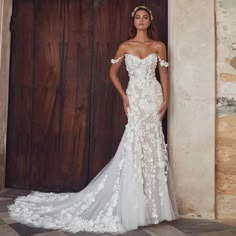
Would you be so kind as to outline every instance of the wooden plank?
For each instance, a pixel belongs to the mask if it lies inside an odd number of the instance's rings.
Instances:
[[[33,189],[42,190],[59,191],[60,183],[59,172],[60,174],[60,147],[59,143],[60,139],[60,124],[61,114],[60,110],[61,104],[61,80],[63,64],[63,44],[64,10],[63,0],[54,1],[46,0],[44,1],[35,1],[35,10],[36,18],[35,27],[36,31],[35,36],[35,63],[34,90],[33,105],[32,128],[31,163],[31,188]]]
[[[88,166],[88,145],[89,129],[89,117],[90,95],[91,73],[91,59],[92,53],[91,48],[92,4],[91,0],[80,1],[68,0],[65,6],[65,18],[64,63],[64,67],[62,81],[62,103],[61,112],[62,116],[61,123],[61,138],[60,142],[61,148],[61,173],[61,189],[64,191],[77,191],[81,189],[87,184]]]
[[[13,3],[14,7],[11,22],[11,58],[10,75],[9,98],[8,121],[7,148],[6,175],[6,187],[29,188],[29,169],[30,147],[31,122],[32,108],[32,82],[33,66],[32,62],[33,48],[33,17],[34,19],[32,1],[26,0],[23,5],[15,0]]]
[[[120,7],[121,1],[115,0],[110,1],[106,0],[98,2],[100,4],[94,4],[94,22],[93,49],[94,47],[93,56],[92,85],[91,116],[91,130],[90,143],[89,178],[92,179],[113,156],[117,147],[117,137],[114,127],[119,127],[120,118],[117,114],[117,108],[121,114],[120,107],[114,106],[117,101],[118,94],[115,90],[109,78],[110,59],[114,56],[114,53],[120,40]]]

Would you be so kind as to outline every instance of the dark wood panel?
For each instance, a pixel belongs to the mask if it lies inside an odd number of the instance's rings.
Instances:
[[[64,1],[60,0],[56,1],[35,1],[35,54],[34,61],[35,59],[34,69],[35,67],[34,82],[33,113],[32,118],[32,127],[31,162],[31,188],[39,190],[50,190],[57,191],[60,187],[60,124],[61,116],[61,105],[62,101],[61,94],[62,87],[61,82],[63,63],[63,41],[64,19]]]
[[[67,0],[65,7],[65,19],[64,48],[64,66],[62,80],[62,98],[61,111],[62,115],[61,124],[61,187],[64,191],[78,191],[87,185],[88,167],[88,146],[85,145],[89,140],[89,113],[91,74],[91,58],[92,54],[91,45],[92,7],[92,0],[87,0],[81,1]]]
[[[115,129],[119,124],[120,115],[117,116],[117,109],[120,110],[120,106],[115,108],[114,104],[118,95],[110,81],[109,76],[110,60],[112,57],[120,40],[120,7],[121,1],[117,0],[104,0],[102,1],[94,1],[94,16],[93,55],[92,86],[91,120],[90,153],[89,178],[92,179],[112,157],[116,148],[116,138],[114,134]]]
[[[10,75],[10,83],[9,87],[10,93],[9,99],[8,120],[7,149],[6,186],[21,188],[29,188],[30,170],[29,164],[30,152],[31,124],[32,106],[32,82],[33,66],[32,62],[33,48],[32,42],[33,38],[33,21],[34,23],[33,6],[32,1],[27,0],[22,6],[18,1],[14,1],[14,5],[11,24],[11,31],[12,35],[11,42],[11,52]]]

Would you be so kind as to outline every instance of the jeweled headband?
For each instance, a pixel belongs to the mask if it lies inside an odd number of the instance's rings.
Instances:
[[[153,17],[152,12],[148,7],[144,6],[139,6],[135,8],[132,13],[131,15],[133,18],[137,10],[142,9],[144,9],[148,11],[150,15],[151,20],[153,20]]]

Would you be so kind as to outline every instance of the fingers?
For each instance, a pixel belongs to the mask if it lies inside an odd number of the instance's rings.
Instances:
[[[162,109],[159,109],[158,114],[160,118],[161,116],[161,119],[164,115],[165,111],[162,107]]]
[[[127,101],[124,102],[124,107],[128,108],[129,106],[129,102]]]
[[[163,104],[162,104],[158,112],[160,120],[162,121],[162,120],[167,109]]]
[[[127,97],[126,96],[123,100],[124,112],[125,110],[126,117],[128,113],[129,102]]]
[[[159,117],[162,122],[162,120],[163,118],[165,113],[163,112],[161,113],[160,113]]]
[[[162,111],[163,113],[164,105],[162,104],[159,109],[158,111],[159,115]]]
[[[124,108],[124,110],[127,117],[128,111],[128,105],[125,105]]]

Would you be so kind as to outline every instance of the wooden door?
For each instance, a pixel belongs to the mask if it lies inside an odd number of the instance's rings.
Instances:
[[[157,25],[159,38],[167,44],[167,4],[165,0],[145,1],[129,0],[14,0],[11,27],[12,36],[11,45],[11,56],[7,150],[6,187],[10,187],[48,191],[77,191],[85,187],[88,183],[103,167],[113,156],[119,143],[126,121],[120,98],[108,77],[111,57],[112,59],[119,43],[127,39],[130,15],[135,6],[145,4],[151,8]],[[124,65],[119,74],[124,88],[127,84],[127,76]]]

